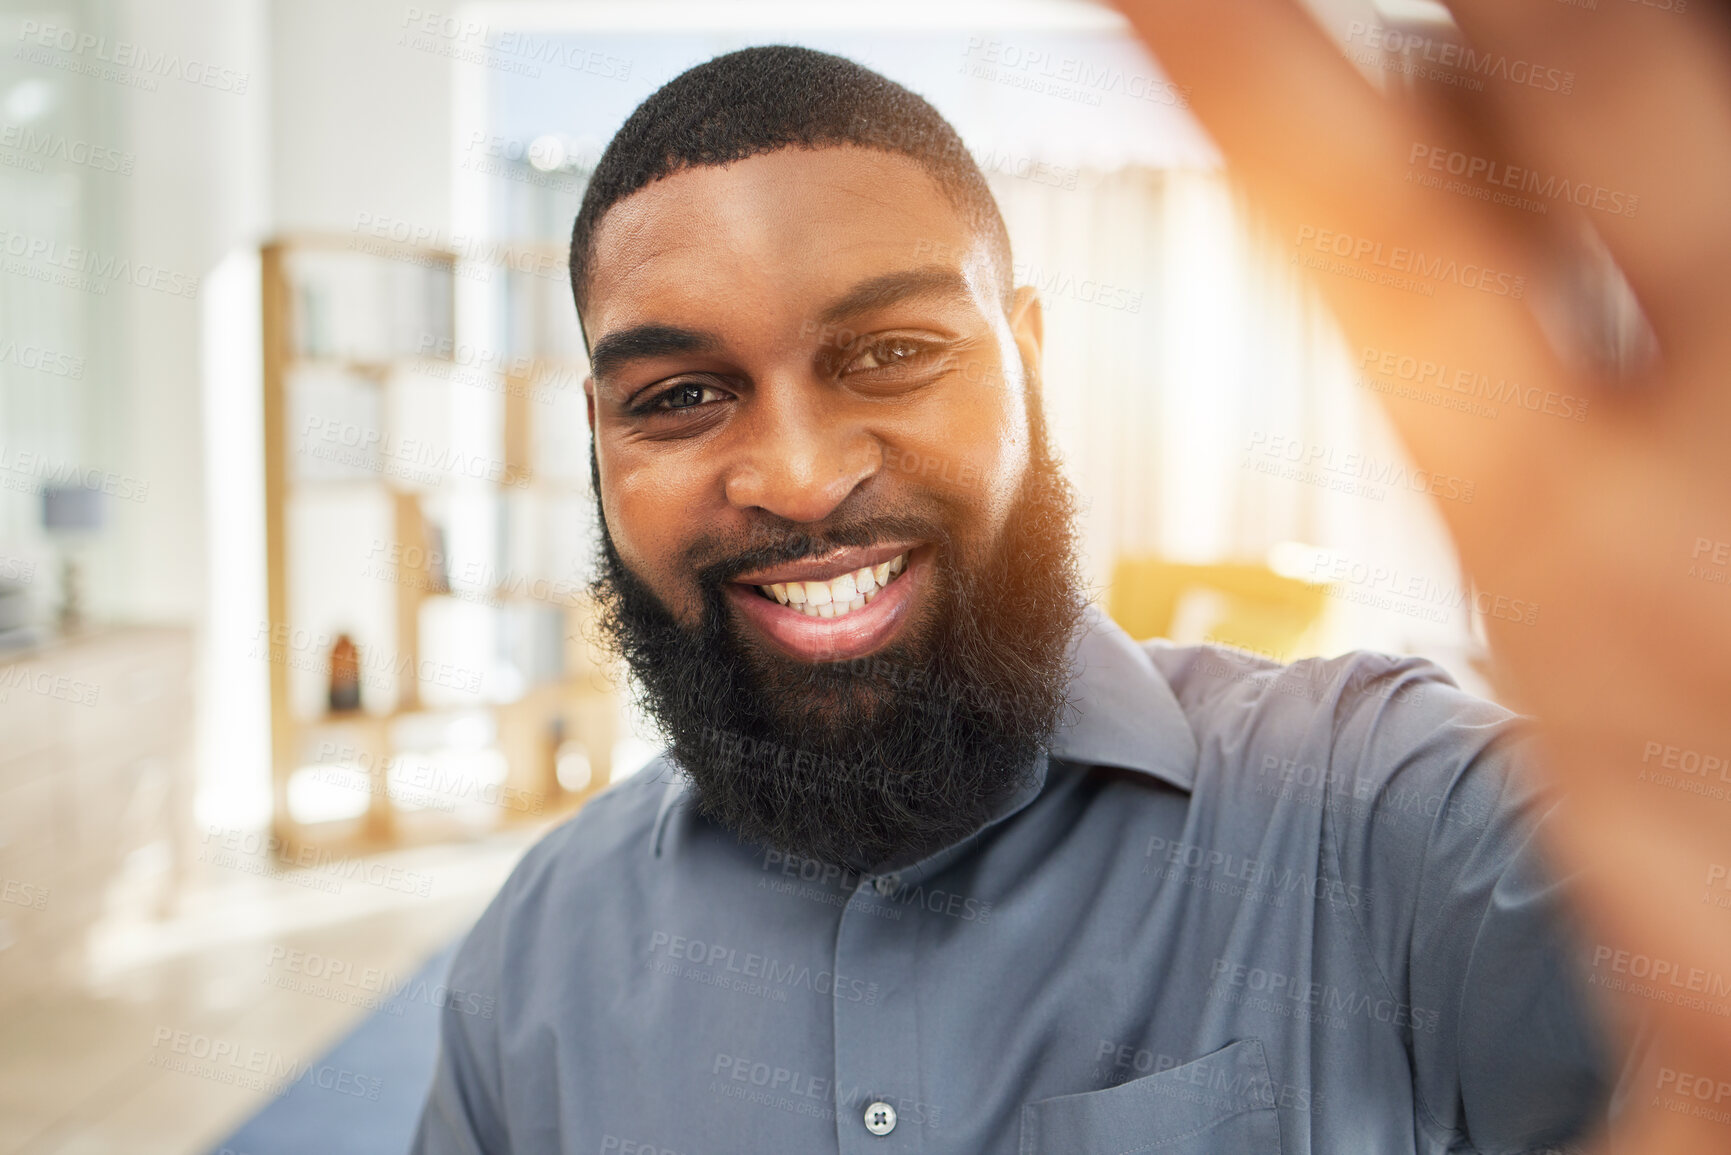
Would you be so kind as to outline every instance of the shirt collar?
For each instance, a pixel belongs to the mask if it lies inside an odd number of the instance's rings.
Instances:
[[[1112,766],[1147,773],[1187,792],[1193,787],[1198,750],[1194,734],[1171,688],[1146,651],[1096,606],[1090,606],[1078,631],[1070,710],[1049,748],[1053,759],[1076,764]]]

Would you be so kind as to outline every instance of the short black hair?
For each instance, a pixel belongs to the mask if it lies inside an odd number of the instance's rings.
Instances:
[[[985,237],[1004,289],[1006,308],[1013,281],[1008,232],[983,174],[952,126],[922,96],[844,57],[795,46],[775,45],[742,49],[701,63],[669,81],[641,103],[611,140],[591,176],[573,227],[569,271],[580,324],[586,304],[593,238],[603,216],[615,204],[657,180],[690,168],[722,165],[791,147],[811,149],[849,145],[891,152],[913,159],[930,175],[976,235]]]

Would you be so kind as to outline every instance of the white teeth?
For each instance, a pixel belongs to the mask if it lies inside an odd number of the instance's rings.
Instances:
[[[873,600],[893,578],[906,570],[906,554],[871,567],[865,567],[826,581],[788,582],[756,587],[781,604],[790,606],[811,617],[837,618],[864,608]]]

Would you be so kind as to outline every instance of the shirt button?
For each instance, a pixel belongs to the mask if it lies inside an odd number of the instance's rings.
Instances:
[[[871,1104],[866,1108],[864,1118],[866,1127],[873,1135],[882,1136],[889,1134],[896,1127],[897,1115],[895,1109],[886,1102],[878,1101]]]
[[[899,876],[893,875],[884,875],[876,877],[873,884],[876,891],[880,896],[888,896],[894,893],[899,886]],[[891,1116],[891,1126],[893,1126],[893,1110]]]

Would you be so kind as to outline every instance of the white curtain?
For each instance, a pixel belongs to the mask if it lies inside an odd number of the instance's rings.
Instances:
[[[1400,482],[1411,470],[1368,390],[1355,383],[1359,363],[1290,261],[1291,244],[1255,224],[1219,171],[1127,169],[1037,180],[994,174],[990,179],[1011,231],[1018,281],[1039,287],[1046,308],[1045,397],[1056,440],[1086,503],[1084,538],[1089,579],[1102,592],[1119,556],[1153,554],[1184,562],[1255,561],[1313,580],[1336,578],[1318,648],[1332,652],[1357,647],[1431,654],[1472,682],[1473,627],[1462,601],[1459,568],[1429,498]]]

